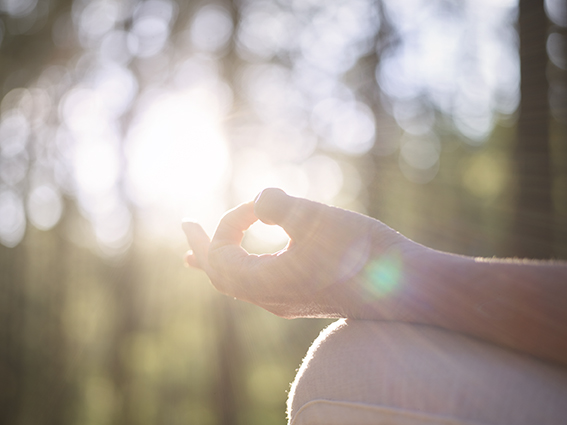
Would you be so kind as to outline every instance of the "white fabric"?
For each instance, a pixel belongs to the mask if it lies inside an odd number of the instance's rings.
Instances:
[[[422,424],[545,425],[567,424],[567,369],[457,334],[426,326],[398,323],[339,320],[324,330],[312,345],[293,383],[288,402],[288,417],[292,425],[320,424],[337,425],[395,424],[412,425]]]
[[[322,424],[329,425],[389,425],[393,424],[400,425],[476,425],[472,423],[439,416],[424,414],[401,409],[396,409],[355,403],[341,402],[325,400],[316,400],[303,405],[295,415],[291,425],[318,425]]]

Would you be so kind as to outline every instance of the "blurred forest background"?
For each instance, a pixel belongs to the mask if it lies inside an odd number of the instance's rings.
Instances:
[[[435,248],[470,255],[567,259],[567,6],[563,0],[407,0],[214,0],[0,0],[0,423],[9,425],[196,424],[283,424],[287,388],[309,344],[327,320],[282,320],[254,307],[216,294],[202,273],[182,268],[182,255],[187,248],[179,224],[185,215],[201,222],[211,232],[225,210],[252,198],[264,187],[277,186],[293,194],[370,214],[419,242]],[[285,244],[285,234],[276,228],[256,224],[246,235],[245,246],[253,252],[273,251]]]

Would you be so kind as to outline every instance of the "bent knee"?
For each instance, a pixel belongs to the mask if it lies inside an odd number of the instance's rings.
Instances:
[[[567,374],[564,370],[516,353],[464,336],[432,327],[392,322],[338,320],[324,330],[312,345],[293,383],[288,402],[288,415],[291,419],[301,407],[314,400],[330,400],[396,408],[487,423],[552,423],[554,416],[567,414],[563,401],[567,398]]]

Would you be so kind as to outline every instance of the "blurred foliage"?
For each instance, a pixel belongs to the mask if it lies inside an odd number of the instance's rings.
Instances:
[[[178,225],[183,216],[192,216],[212,231],[222,212],[269,186],[280,186],[290,193],[370,214],[419,242],[438,249],[478,256],[514,256],[517,238],[532,242],[516,225],[523,220],[550,230],[535,255],[567,259],[567,157],[565,108],[567,96],[567,10],[560,0],[545,1],[544,38],[544,61],[550,118],[542,117],[550,136],[537,142],[549,147],[546,188],[519,182],[517,130],[521,107],[518,14],[526,5],[544,10],[543,1],[480,2],[364,0],[335,1],[301,0],[178,1],[168,0],[0,0],[0,424],[284,424],[286,391],[310,342],[328,320],[282,320],[252,306],[217,295],[200,272],[182,268],[181,255],[186,248]],[[277,229],[255,224],[245,237],[246,248],[254,252],[273,251],[285,244],[285,235]],[[518,200],[527,185],[537,193],[549,189],[550,208],[536,211],[518,218]]]

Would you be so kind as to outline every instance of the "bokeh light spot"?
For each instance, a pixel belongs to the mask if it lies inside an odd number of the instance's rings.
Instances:
[[[404,138],[402,136],[400,153],[405,162],[412,167],[417,169],[424,170],[429,169],[437,163],[440,155],[441,145],[438,139],[433,135],[418,137],[406,134]]]
[[[256,2],[248,5],[240,23],[237,38],[237,50],[240,56],[246,59],[258,60],[258,58],[269,59],[279,51],[293,42],[294,37],[289,37],[289,34],[293,33],[293,20],[284,12],[278,7],[267,2]]]
[[[0,0],[0,11],[6,12],[6,13],[15,17],[22,17],[31,13],[35,8],[37,6],[38,0]]]
[[[316,105],[313,111],[312,118],[312,123],[313,127],[318,134],[324,138],[328,145],[348,154],[359,155],[366,153],[373,146],[375,131],[375,122],[372,112],[368,106],[360,102],[350,101],[345,102],[336,98],[331,98],[323,101]]]
[[[61,196],[56,188],[49,185],[41,185],[34,188],[29,195],[27,204],[28,216],[32,224],[37,228],[41,230],[48,230],[55,226],[61,217],[63,206]]]
[[[212,5],[208,5],[201,8],[196,15],[192,24],[190,32],[191,40],[194,46],[201,50],[209,52],[216,52],[222,49],[227,45],[233,30],[233,24],[230,16],[227,10],[219,6]]]
[[[160,52],[166,44],[169,33],[169,29],[167,23],[161,19],[151,16],[147,16],[136,20],[128,39],[127,44],[132,54],[141,57],[148,57],[153,56]]]
[[[128,48],[132,54],[144,58],[153,56],[160,52],[167,44],[170,33],[170,26],[177,12],[175,4],[170,1],[164,0],[149,0],[139,4],[134,14],[134,22],[127,41]]]
[[[19,244],[23,237],[25,232],[26,224],[24,208],[22,199],[14,191],[7,189],[0,189],[0,243],[9,248],[14,247]]]
[[[565,45],[566,42],[564,36],[557,32],[552,32],[548,37],[546,45],[548,55],[551,61],[558,67],[562,69],[567,69],[567,61],[565,55],[566,50]]]
[[[29,158],[24,150],[20,155],[8,158],[0,158],[0,181],[12,186],[16,185],[18,183],[24,179],[28,166]]]
[[[92,42],[100,39],[105,34],[114,27],[119,15],[118,4],[106,1],[92,1],[85,7],[79,15],[75,17],[78,29],[79,40],[86,48]]]
[[[30,128],[29,123],[25,116],[19,112],[15,111],[10,114],[3,114],[0,124],[0,143],[1,155],[5,157],[12,157],[18,154],[24,150],[30,133]]]

